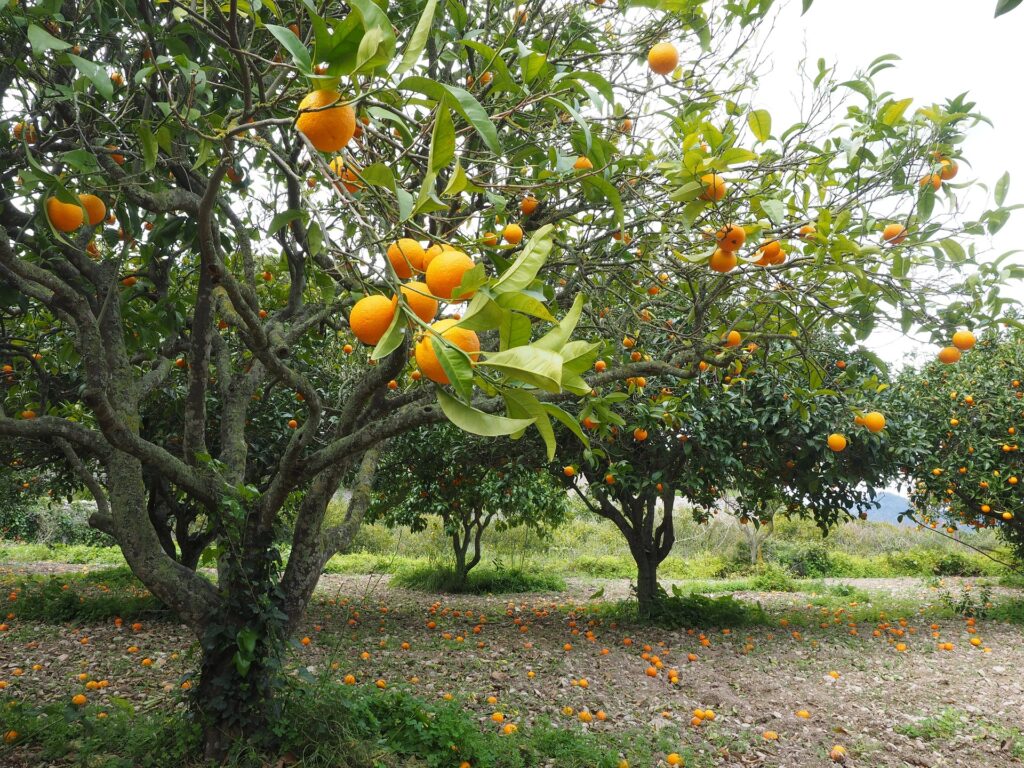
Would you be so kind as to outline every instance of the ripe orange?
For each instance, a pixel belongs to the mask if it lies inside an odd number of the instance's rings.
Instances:
[[[798,236],[802,239],[809,240],[814,239],[816,232],[816,227],[812,224],[802,225],[798,231]]]
[[[607,368],[607,363],[603,360],[597,360],[594,364],[594,370],[597,372],[604,372]]]
[[[84,219],[84,212],[82,206],[63,202],[54,197],[49,197],[46,202],[46,211],[51,223],[58,231],[66,233],[72,232],[82,226]]]
[[[376,345],[384,335],[391,323],[394,316],[396,300],[379,295],[370,295],[359,300],[352,308],[349,318],[349,325],[355,336],[363,343],[369,345]]]
[[[118,165],[124,165],[125,161],[125,158],[116,145],[105,145],[105,148],[111,151],[110,157],[113,162]]]
[[[718,248],[713,253],[709,259],[708,264],[711,270],[720,273],[727,273],[734,269],[738,264],[738,260],[735,254],[731,251]]]
[[[723,339],[723,345],[730,348],[739,346],[742,340],[740,333],[735,330],[731,330]]]
[[[721,249],[729,251],[735,251],[744,245],[746,234],[742,227],[735,225],[727,225],[720,228],[716,234],[716,239]]]
[[[634,430],[633,434],[634,438],[637,442],[642,442],[648,439],[648,431],[639,427]]]
[[[684,759],[677,753],[671,753],[666,756],[666,761],[669,766],[684,766]]]
[[[433,323],[431,327],[435,334],[439,334],[441,338],[465,352],[475,361],[479,358],[480,343],[477,333],[457,326],[458,321],[452,318],[447,318]],[[451,381],[445,372],[434,351],[433,344],[433,334],[426,334],[415,344],[415,358],[418,369],[431,380],[441,384],[447,384]]]
[[[779,739],[779,736],[777,732],[768,730],[762,733],[762,738],[769,741],[775,741]]]
[[[463,252],[455,250],[451,250],[443,252],[431,260],[426,270],[426,282],[432,294],[446,300],[453,300],[453,293],[459,286],[465,274],[475,267],[473,260]],[[459,296],[454,301],[465,301],[472,297],[474,290]]]
[[[505,226],[502,232],[502,236],[505,240],[507,242],[514,245],[518,244],[522,241],[524,234],[522,228],[517,224],[512,223]]]
[[[941,175],[937,173],[923,175],[919,181],[919,186],[924,187],[930,184],[934,190],[938,191],[941,187],[942,181]]]
[[[884,416],[879,412],[873,411],[864,415],[863,420],[863,424],[870,432],[875,433],[879,432],[885,427],[886,421]]]
[[[425,252],[422,269],[425,272],[429,265],[437,256],[446,251],[453,251],[457,249],[447,244],[435,243],[428,248]]]
[[[91,194],[80,194],[79,199],[87,214],[90,226],[95,226],[103,221],[106,217],[106,207],[103,201],[95,195]]]
[[[890,245],[896,245],[904,241],[907,235],[907,231],[905,227],[896,223],[890,223],[884,227],[882,235],[883,242]]]
[[[943,181],[948,181],[954,178],[958,172],[958,166],[956,162],[948,159],[942,159],[940,162],[940,170],[939,175]]]
[[[590,170],[594,168],[592,161],[588,157],[580,155],[576,160],[573,167],[576,170]]]
[[[843,763],[846,761],[847,753],[844,747],[835,744],[831,749],[829,755],[833,762],[839,763]]]
[[[573,477],[576,475],[576,471],[574,467],[570,465],[563,467],[563,474],[567,477]]]
[[[520,210],[522,214],[527,216],[533,213],[539,205],[539,201],[531,195],[530,195],[523,198],[520,203]]]
[[[945,364],[953,364],[958,362],[961,358],[961,351],[954,346],[942,348],[938,354],[938,359]]]
[[[975,346],[976,340],[974,334],[969,331],[963,330],[955,332],[952,339],[953,346],[962,351],[967,351],[971,349]]]
[[[712,173],[701,176],[700,182],[704,185],[704,190],[701,196],[702,199],[717,202],[723,199],[727,190],[727,186],[725,181],[718,173]]]
[[[78,706],[82,706],[87,703],[87,697],[83,694],[77,694],[72,697],[71,701],[73,705]]]
[[[777,241],[773,240],[763,244],[758,248],[758,252],[761,254],[761,258],[754,263],[760,266],[766,266],[781,263],[784,259],[784,255],[781,250],[781,244]]]
[[[482,239],[484,244],[488,246],[492,247],[497,245],[499,241],[497,234],[492,232],[485,232]]]
[[[397,276],[403,280],[412,277],[413,271],[422,271],[425,252],[420,243],[410,238],[402,238],[388,246],[387,257]]]
[[[831,433],[826,440],[829,448],[836,453],[841,452],[847,447],[847,440],[845,436],[837,433]]]
[[[431,296],[428,286],[424,282],[412,281],[401,286],[400,292],[412,311],[424,322],[430,323],[437,314],[439,302]]]
[[[649,68],[657,74],[663,75],[667,75],[674,71],[678,65],[679,59],[679,54],[677,49],[672,43],[666,42],[662,42],[653,46],[648,53],[648,60]]]
[[[341,94],[333,90],[319,89],[311,92],[302,99],[299,105],[299,112],[296,122],[296,129],[305,135],[316,149],[321,152],[337,152],[349,143],[355,132],[355,112],[351,106],[337,103],[341,98]]]
[[[336,157],[329,164],[330,169],[339,177],[341,184],[350,194],[354,194],[362,189],[363,185],[360,181],[355,169],[348,167],[340,157]]]

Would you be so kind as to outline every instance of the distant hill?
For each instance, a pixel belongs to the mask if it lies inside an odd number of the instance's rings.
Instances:
[[[906,498],[898,494],[884,491],[879,493],[875,500],[881,507],[868,510],[868,521],[873,522],[883,522],[910,527],[916,527],[915,523],[905,518],[902,522],[897,519],[899,515],[906,512],[910,507],[909,502]]]

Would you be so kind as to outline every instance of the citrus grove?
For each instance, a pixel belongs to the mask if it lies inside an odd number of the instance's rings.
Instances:
[[[977,258],[968,238],[1006,223],[1005,183],[992,208],[970,221],[957,214],[960,191],[974,186],[960,152],[965,133],[982,118],[964,96],[933,105],[879,91],[873,78],[892,63],[886,56],[849,77],[823,65],[804,81],[806,112],[794,126],[778,126],[752,89],[758,72],[746,45],[775,14],[771,0],[743,3],[444,2],[230,3],[220,6],[101,1],[90,4],[0,4],[0,365],[0,439],[15,471],[45,462],[47,475],[96,499],[91,525],[112,535],[134,575],[195,637],[198,674],[188,693],[208,757],[221,758],[234,743],[273,748],[284,649],[297,632],[326,562],[349,545],[372,501],[381,454],[419,428],[448,423],[481,439],[537,440],[532,465],[603,467],[605,486],[629,491],[619,503],[673,499],[677,486],[644,474],[648,454],[688,477],[678,488],[710,502],[726,484],[700,475],[685,441],[694,402],[717,405],[733,443],[711,446],[737,488],[763,489],[771,473],[795,470],[784,497],[825,494],[814,515],[831,522],[854,485],[887,470],[872,463],[899,419],[870,416],[872,357],[856,347],[878,327],[912,328],[936,341],[995,323],[1007,309],[996,288],[1012,269]],[[771,421],[752,458],[757,480],[734,478],[745,453],[734,442],[762,419]],[[840,374],[835,349],[852,349],[863,363]],[[351,489],[340,517],[326,514],[340,488]]]

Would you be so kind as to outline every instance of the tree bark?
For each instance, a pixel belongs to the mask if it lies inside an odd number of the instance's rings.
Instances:
[[[648,619],[653,615],[655,606],[657,602],[660,588],[658,582],[657,575],[658,561],[653,557],[648,556],[645,552],[638,553],[634,551],[634,557],[637,567],[637,590],[638,613],[641,619]]]

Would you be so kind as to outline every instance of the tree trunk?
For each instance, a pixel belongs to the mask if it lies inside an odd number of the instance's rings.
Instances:
[[[645,619],[652,616],[658,598],[659,588],[657,577],[658,560],[634,549],[634,557],[637,567],[637,592],[638,610],[640,618]]]
[[[465,588],[469,571],[471,567],[467,565],[467,555],[469,540],[468,534],[460,538],[458,534],[453,534],[452,538],[455,557],[455,563],[452,587],[453,591],[461,592]]]

